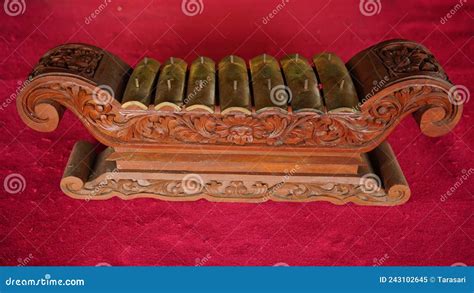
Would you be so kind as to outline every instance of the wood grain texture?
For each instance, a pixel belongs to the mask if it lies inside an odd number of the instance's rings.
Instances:
[[[297,166],[297,170],[293,170],[295,174],[357,174],[359,167],[367,163],[359,158],[353,158],[342,156],[306,156],[302,154],[298,157],[281,154],[277,156],[273,155],[261,155],[250,152],[246,154],[229,154],[221,155],[216,160],[216,155],[210,152],[209,153],[185,154],[177,152],[161,150],[158,152],[149,152],[145,153],[127,152],[123,153],[118,151],[111,153],[107,160],[115,161],[119,170],[137,170],[152,171],[159,170],[165,166],[167,170],[187,172],[227,172],[259,174],[284,173],[285,170],[289,171]]]

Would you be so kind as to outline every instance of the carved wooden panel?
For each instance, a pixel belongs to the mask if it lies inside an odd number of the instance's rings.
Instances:
[[[89,46],[72,44],[55,48],[42,58],[32,75],[49,72],[49,76],[38,76],[19,94],[18,107],[20,115],[26,123],[37,130],[50,131],[59,119],[60,104],[73,111],[96,138],[106,145],[119,147],[154,147],[158,145],[175,144],[227,145],[242,146],[285,146],[308,147],[331,151],[368,151],[378,145],[406,115],[416,112],[419,117],[424,117],[422,131],[433,136],[446,133],[458,122],[463,106],[449,103],[448,92],[452,86],[438,62],[426,48],[413,42],[399,40],[384,42],[370,49],[377,53],[379,65],[388,69],[392,80],[367,100],[363,99],[353,112],[301,112],[297,113],[271,110],[251,114],[190,112],[183,110],[172,112],[149,109],[132,110],[122,109],[120,103],[121,97],[114,97],[93,82],[95,71],[104,54],[101,49]],[[113,68],[118,72],[117,63],[107,59],[101,68]],[[62,73],[65,71],[87,79],[81,79]],[[372,74],[368,68],[354,72]],[[432,74],[442,77],[443,81],[431,79]],[[55,107],[38,106],[46,103]],[[37,113],[38,108],[45,113]]]
[[[190,192],[182,185],[186,184],[181,180],[141,179],[106,179],[95,182],[88,182],[80,189],[69,183],[68,179],[63,179],[61,184],[64,192],[73,197],[89,200],[108,198],[119,195],[122,199],[131,199],[137,197],[152,197],[171,200],[192,200],[203,198],[213,201],[256,202],[261,202],[269,200],[282,201],[328,201],[338,204],[353,202],[360,204],[372,204],[389,205],[398,204],[406,200],[410,195],[409,189],[400,189],[395,197],[389,195],[382,189],[368,193],[362,184],[339,183],[335,182],[319,183],[287,183],[283,182],[271,185],[261,181],[250,182],[238,181],[224,181],[214,180],[195,187],[195,192]]]
[[[45,73],[59,71],[59,72],[66,71],[70,73],[89,78],[93,78],[96,69],[104,54],[98,50],[90,47],[78,44],[70,44],[53,49],[43,56],[31,74],[32,77]]]
[[[377,48],[375,50],[385,66],[389,69],[389,73],[391,77],[400,77],[399,74],[433,73],[437,74],[441,78],[447,80],[448,79],[444,71],[433,55],[428,50],[422,46],[413,42],[399,42],[395,43],[391,43]]]
[[[368,150],[379,144],[399,122],[406,115],[420,109],[435,107],[442,109],[446,115],[436,123],[441,127],[450,127],[460,113],[457,106],[450,103],[446,97],[447,93],[446,88],[430,85],[408,85],[396,91],[381,95],[364,104],[360,112],[322,114],[313,112],[284,114],[277,111],[268,111],[263,113],[250,115],[238,114],[214,114],[198,112],[166,112],[151,110],[124,110],[114,99],[105,99],[111,102],[104,103],[96,97],[96,89],[78,81],[58,82],[39,77],[30,84],[30,91],[22,97],[23,101],[18,105],[25,120],[40,125],[47,122],[44,118],[45,113],[39,114],[35,112],[36,105],[49,101],[54,101],[73,111],[95,137],[105,144],[111,146],[153,146],[159,144],[199,144],[283,146],[291,146],[312,147],[333,150]]]

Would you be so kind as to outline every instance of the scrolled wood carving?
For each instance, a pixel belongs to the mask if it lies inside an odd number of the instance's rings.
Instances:
[[[186,192],[182,180],[170,180],[154,179],[142,180],[121,178],[117,179],[110,179],[106,179],[89,182],[79,185],[75,182],[70,184],[69,179],[63,179],[61,183],[62,188],[65,193],[76,198],[87,199],[103,199],[118,196],[125,200],[140,197],[159,198],[169,200],[186,200],[203,198],[213,201],[223,201],[262,202],[267,200],[300,202],[305,201],[329,201],[336,204],[344,204],[350,202],[371,205],[392,205],[401,203],[409,197],[409,191],[402,190],[395,196],[391,196],[382,189],[374,192],[365,192],[363,187],[359,184],[339,183],[293,183],[283,182],[272,185],[259,181],[252,182],[236,181],[222,181],[212,180],[203,184],[192,193]]]
[[[451,104],[447,96],[447,88],[437,84],[417,84],[409,83],[401,84],[400,88],[394,91],[387,89],[380,92],[362,105],[361,110],[350,113],[291,113],[267,112],[249,115],[237,114],[216,114],[189,112],[164,112],[152,110],[123,110],[117,101],[111,98],[108,103],[104,103],[96,98],[97,88],[84,81],[70,77],[63,77],[58,81],[43,76],[33,80],[19,98],[18,109],[23,120],[33,128],[41,130],[42,126],[51,124],[48,117],[57,115],[51,107],[44,113],[38,113],[39,105],[47,103],[59,103],[75,113],[92,134],[101,142],[110,146],[152,146],[158,144],[198,144],[243,145],[297,146],[327,149],[368,151],[378,145],[405,116],[418,110],[433,108],[441,109],[443,116],[432,122],[433,127],[453,127],[460,114],[459,106]]]
[[[438,62],[426,48],[414,42],[400,40],[384,42],[373,47],[382,67],[386,67],[391,75],[390,83],[360,105],[360,109],[350,113],[283,113],[271,110],[257,114],[212,114],[181,111],[172,113],[152,110],[124,110],[118,101],[111,96],[104,100],[97,98],[98,94],[109,95],[100,91],[93,78],[100,63],[107,61],[104,55],[108,53],[96,47],[77,44],[69,44],[52,49],[40,61],[33,71],[34,78],[19,95],[17,105],[21,118],[31,127],[40,131],[53,131],[61,119],[63,106],[74,112],[97,139],[108,146],[146,147],[150,148],[162,144],[205,144],[248,146],[277,146],[308,147],[334,151],[369,151],[378,145],[407,114],[414,113],[424,134],[438,136],[451,130],[460,118],[462,106],[449,103],[448,93],[452,86]],[[441,79],[432,79],[433,75]]]

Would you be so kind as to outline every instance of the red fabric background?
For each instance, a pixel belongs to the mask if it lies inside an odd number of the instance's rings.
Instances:
[[[51,133],[39,133],[27,128],[18,117],[14,102],[0,111],[1,180],[11,173],[19,173],[26,178],[26,190],[13,196],[0,188],[0,264],[15,265],[27,262],[31,265],[94,265],[101,263],[120,265],[272,265],[280,263],[291,265],[450,265],[454,263],[474,264],[473,242],[474,236],[473,201],[474,178],[470,177],[444,202],[439,199],[462,176],[462,171],[474,167],[473,101],[466,103],[462,120],[452,133],[440,138],[429,138],[422,135],[413,119],[405,119],[389,138],[411,187],[413,196],[405,205],[394,207],[337,206],[327,203],[282,203],[242,204],[199,202],[166,202],[150,199],[93,201],[87,202],[72,199],[60,193],[59,182],[71,148],[77,139],[94,140],[71,113],[66,113],[58,129]],[[381,12],[373,16],[363,16],[359,9],[359,1],[290,1],[267,25],[262,24],[262,18],[275,8],[279,1],[229,1],[203,0],[203,13],[193,17],[183,15],[180,1],[113,1],[88,25],[85,20],[103,1],[34,1],[26,0],[26,13],[12,18],[1,11],[0,67],[0,99],[5,103],[43,53],[52,47],[67,42],[84,42],[106,48],[133,65],[145,55],[164,60],[170,56],[184,57],[189,62],[199,54],[219,59],[231,53],[250,58],[264,52],[280,57],[296,51],[307,58],[323,50],[335,51],[345,61],[364,48],[385,39],[404,38],[422,42],[434,53],[454,83],[474,89],[472,76],[474,11],[472,3],[467,3],[444,25],[440,21],[458,1],[381,1]]]

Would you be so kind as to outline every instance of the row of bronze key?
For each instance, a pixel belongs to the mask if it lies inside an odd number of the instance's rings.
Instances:
[[[223,113],[238,112],[250,114],[253,108],[257,113],[270,109],[280,109],[287,112],[289,105],[293,112],[309,111],[318,112],[341,111],[353,111],[357,107],[359,100],[350,75],[343,61],[337,56],[331,53],[322,53],[313,57],[314,69],[304,57],[295,54],[287,56],[278,62],[273,56],[264,54],[251,59],[249,63],[250,75],[245,60],[234,55],[223,58],[217,66],[217,76],[215,63],[212,59],[205,57],[198,57],[191,65],[188,72],[187,63],[182,59],[171,57],[161,67],[159,62],[151,58],[144,58],[133,71],[127,84],[122,100],[122,108],[133,109],[148,109],[151,104],[155,110],[178,111],[184,108],[188,111],[203,111],[213,113],[217,111]],[[216,94],[216,83],[218,87],[219,98]]]

